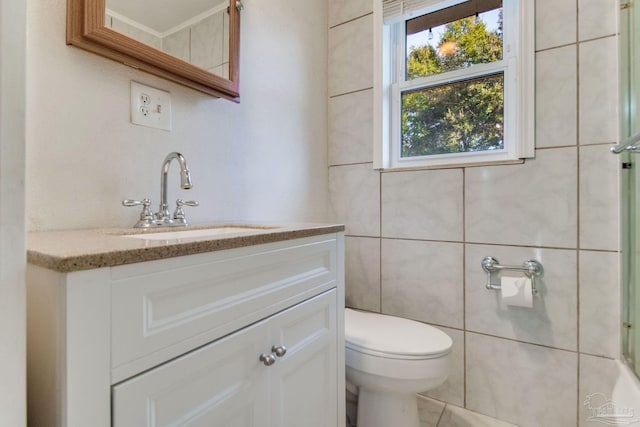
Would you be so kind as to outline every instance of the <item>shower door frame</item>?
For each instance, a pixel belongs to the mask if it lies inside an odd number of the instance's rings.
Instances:
[[[640,307],[640,293],[637,288],[640,284],[640,270],[637,265],[640,258],[640,227],[638,227],[638,218],[640,214],[640,198],[636,196],[640,190],[640,178],[638,156],[632,152],[626,151],[621,154],[622,169],[621,180],[621,248],[622,312],[622,357],[638,377],[640,370],[640,318],[638,311]],[[634,55],[640,47],[640,2],[633,0],[621,0],[620,5],[620,45],[620,141],[640,132],[640,118],[638,107],[640,100],[640,55]]]

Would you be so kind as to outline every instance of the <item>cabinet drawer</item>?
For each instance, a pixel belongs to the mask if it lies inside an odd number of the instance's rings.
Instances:
[[[115,383],[271,315],[319,293],[336,286],[337,252],[336,234],[330,234],[263,245],[123,266],[112,269],[111,327],[112,331],[112,383]]]

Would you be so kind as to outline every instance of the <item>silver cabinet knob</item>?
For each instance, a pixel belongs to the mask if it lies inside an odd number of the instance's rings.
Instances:
[[[259,358],[259,359],[265,366],[269,366],[273,365],[276,361],[276,356],[273,354],[268,354],[262,353]]]
[[[279,345],[281,346],[273,346],[272,348],[272,352],[278,357],[282,357],[286,354],[287,350],[287,348],[283,345]]]

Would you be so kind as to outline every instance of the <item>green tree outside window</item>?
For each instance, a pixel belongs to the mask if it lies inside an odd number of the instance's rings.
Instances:
[[[495,73],[490,75],[402,93],[402,137],[401,156],[406,157],[502,149],[504,133],[504,73]],[[406,67],[407,80],[439,74],[471,66],[475,64],[500,61],[502,57],[502,20],[500,15],[498,28],[490,32],[483,21],[470,17],[448,23],[435,46],[429,44],[412,48],[407,58]]]

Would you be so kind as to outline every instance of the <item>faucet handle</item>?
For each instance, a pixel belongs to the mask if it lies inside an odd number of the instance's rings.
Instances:
[[[195,207],[199,206],[199,201],[184,201],[181,199],[176,199],[176,209],[174,212],[173,217],[174,221],[182,225],[188,225],[188,222],[186,220],[185,214],[183,206]]]
[[[126,207],[143,206],[138,222],[133,226],[136,228],[147,228],[153,226],[154,216],[150,209],[151,201],[147,197],[142,200],[136,200],[126,199],[122,201],[122,205]]]
[[[143,206],[150,206],[151,202],[150,199],[146,198],[142,200],[138,200],[126,199],[122,200],[122,205],[126,207],[130,207],[142,205]]]
[[[199,202],[197,201],[184,201],[181,199],[177,199],[176,202],[177,207],[187,206],[191,207],[195,207],[199,206]]]

